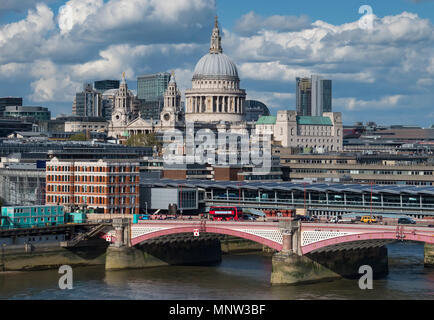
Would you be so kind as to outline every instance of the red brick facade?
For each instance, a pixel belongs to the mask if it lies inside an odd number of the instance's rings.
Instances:
[[[47,163],[46,172],[46,205],[57,204],[71,207],[75,205],[80,206],[85,205],[89,208],[98,209],[103,213],[110,214],[128,214],[139,213],[139,163],[128,161],[123,162],[109,161],[59,161],[55,158]]]

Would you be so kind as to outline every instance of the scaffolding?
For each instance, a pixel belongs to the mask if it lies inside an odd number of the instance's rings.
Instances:
[[[45,205],[45,183],[46,179],[45,174],[45,170],[27,170],[5,169],[0,169],[0,198],[2,199],[3,205],[15,206],[32,205]]]

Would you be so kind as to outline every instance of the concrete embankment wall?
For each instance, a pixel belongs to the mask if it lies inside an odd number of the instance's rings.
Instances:
[[[427,267],[433,267],[434,269],[434,244],[430,244],[426,243],[424,245],[424,266]]]
[[[62,265],[78,266],[105,265],[105,254],[108,242],[96,240],[86,244],[86,246],[82,246],[71,248],[61,248],[59,242],[31,245],[19,245],[2,247],[0,250],[0,271],[13,271],[38,270],[56,268]]]
[[[120,248],[112,247],[107,248],[106,263],[106,270],[115,270],[133,268],[140,268],[161,266],[174,265],[206,265],[219,263],[221,260],[221,247],[218,239],[208,239],[193,241],[175,241],[163,243],[148,243],[131,248],[123,247]]]

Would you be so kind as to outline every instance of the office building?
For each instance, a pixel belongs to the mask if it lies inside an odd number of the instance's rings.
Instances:
[[[145,75],[138,76],[137,81],[137,95],[138,99],[149,101],[158,101],[163,99],[164,92],[166,91],[168,84],[170,80],[170,73],[164,72],[166,73],[161,73]]]
[[[51,116],[51,112],[47,108],[38,106],[6,106],[4,110],[4,117],[23,118],[32,118],[35,120],[50,120]]]
[[[100,213],[111,214],[115,213],[122,214],[135,214],[139,213],[139,162],[125,160],[121,161],[109,161],[105,160],[91,161],[70,161],[60,160],[55,157],[46,164],[46,205],[63,205],[68,209],[72,209],[78,207],[85,207],[90,209],[94,209],[96,213]]]
[[[312,75],[311,81],[312,87],[312,100],[311,104],[312,116],[321,116],[325,112],[331,112],[332,108],[332,87],[331,80],[326,80],[317,75]]]
[[[312,92],[312,86],[310,78],[300,78],[296,77],[296,106],[297,114],[301,116],[311,116],[312,114],[311,108]]]
[[[161,73],[138,76],[137,81],[137,98],[141,103],[139,112],[140,111],[142,118],[147,119],[159,119],[163,106],[163,97],[166,90],[168,86],[170,79],[170,73],[164,72],[166,73]]]
[[[323,116],[297,116],[296,111],[288,110],[277,111],[277,116],[273,116],[261,117],[256,124],[256,134],[267,134],[271,135],[274,142],[284,147],[294,147],[321,153],[329,151],[343,151],[343,130],[342,117],[341,113],[324,113]]]
[[[65,132],[84,132],[88,131],[99,132],[103,132],[107,130],[108,126],[108,121],[101,117],[71,117],[70,120],[65,122]]]
[[[322,116],[324,112],[332,112],[332,81],[323,79],[323,78],[317,75],[312,75],[311,78],[296,78],[296,108],[298,116]]]
[[[115,89],[119,89],[120,83],[120,81],[118,80],[101,80],[99,81],[95,81],[94,84],[94,89],[99,92],[102,93],[108,90]]]
[[[22,106],[23,102],[23,99],[20,97],[0,97],[0,117],[4,117],[3,116],[4,111],[7,106]]]
[[[77,93],[73,103],[72,110],[73,115],[80,116],[87,116],[98,117],[102,116],[102,109],[101,94],[97,91],[93,89],[92,84],[86,82],[83,87],[83,91]]]

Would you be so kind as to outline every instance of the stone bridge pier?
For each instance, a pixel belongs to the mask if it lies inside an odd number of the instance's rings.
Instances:
[[[177,235],[163,236],[132,246],[131,239],[131,225],[129,219],[114,219],[112,226],[114,230],[115,241],[107,248],[105,268],[109,270],[135,269],[158,266],[177,265],[213,264],[221,261],[221,246],[218,237],[204,234],[199,238],[194,237],[192,233],[187,234],[183,233]]]
[[[271,284],[276,285],[293,285],[326,281],[342,278],[358,278],[362,275],[358,273],[360,266],[364,265],[368,265],[372,267],[374,278],[379,278],[388,274],[388,261],[387,248],[384,246],[378,247],[358,248],[343,250],[336,250],[324,251],[316,253],[314,252],[303,255],[301,248],[301,226],[299,221],[288,221],[279,225],[282,231],[282,251],[274,254],[272,258],[272,265]]]

